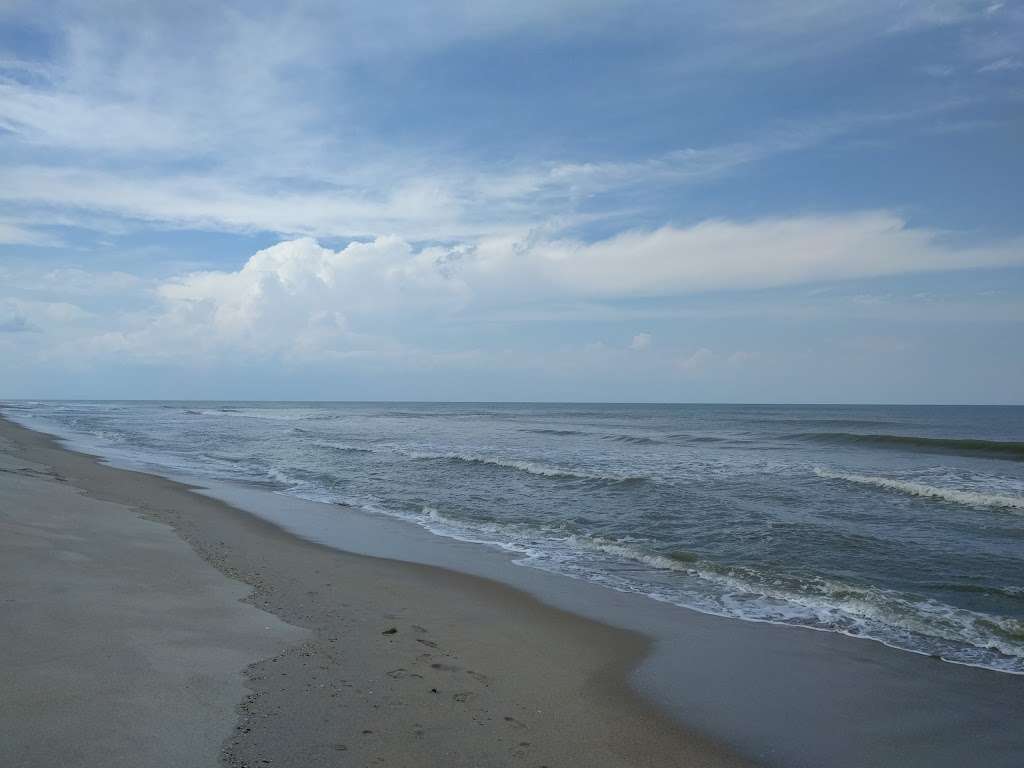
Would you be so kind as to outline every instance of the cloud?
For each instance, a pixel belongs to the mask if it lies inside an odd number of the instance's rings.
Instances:
[[[940,232],[908,227],[900,217],[884,211],[842,215],[760,219],[748,222],[710,220],[688,228],[666,227],[653,231],[631,231],[596,243],[554,242],[538,245],[532,252],[532,266],[549,281],[575,293],[597,296],[660,296],[713,290],[750,289],[915,272],[1024,264],[1024,241],[1017,240],[986,247],[955,247]]]
[[[8,291],[16,291],[22,294],[44,294],[48,296],[107,296],[119,294],[129,296],[142,294],[147,282],[138,277],[121,271],[90,271],[74,267],[44,268],[24,266],[20,268],[11,268],[0,267],[0,280]]]
[[[161,306],[142,327],[109,334],[100,340],[99,349],[133,352],[145,357],[214,354],[227,348],[246,355],[301,357],[385,355],[402,348],[398,340],[379,334],[380,326],[424,312],[436,321],[438,314],[459,307],[465,285],[449,276],[445,266],[455,257],[450,250],[422,249],[416,252],[407,242],[395,237],[381,237],[369,243],[355,242],[335,252],[308,238],[283,242],[254,254],[240,270],[232,272],[207,271],[191,273],[163,283],[157,291]],[[361,321],[354,327],[350,317]]]
[[[947,113],[961,105],[957,100],[917,109],[833,117],[804,123],[772,126],[750,141],[672,151],[639,161],[550,162],[515,168],[481,169],[455,163],[409,168],[403,157],[390,163],[349,167],[345,173],[324,172],[321,164],[314,164],[302,183],[284,184],[278,179],[233,172],[156,174],[76,166],[24,165],[5,168],[6,185],[0,186],[0,202],[62,210],[71,221],[90,228],[125,220],[163,226],[237,232],[269,231],[292,236],[367,238],[386,232],[413,241],[482,238],[521,230],[563,228],[601,216],[617,216],[618,210],[580,214],[580,205],[638,190],[650,191],[711,181],[768,158],[811,148],[838,137],[877,127]]]
[[[691,354],[679,359],[675,362],[675,366],[678,371],[685,374],[696,374],[701,372],[707,368],[711,363],[717,359],[715,353],[710,349],[702,347]]]
[[[367,71],[388,81],[425,58],[459,45],[527,33],[540,44],[568,38],[594,45],[612,36],[654,39],[670,30],[697,36],[700,45],[677,44],[658,55],[659,79],[692,51],[733,51],[730,66],[762,66],[766,58],[833,54],[840,41],[862,42],[898,30],[978,21],[992,4],[960,0],[937,0],[927,3],[839,0],[811,4],[788,0],[695,5],[660,2],[639,18],[630,3],[582,1],[469,4],[454,0],[423,9],[413,4],[348,4],[343,16],[326,4],[298,10],[289,4],[256,9],[242,4],[191,4],[174,13],[149,4],[129,4],[107,14],[77,3],[55,3],[51,16],[57,23],[52,61],[0,61],[0,139],[11,151],[0,157],[0,199],[27,218],[12,222],[11,242],[41,242],[23,223],[58,215],[80,226],[106,228],[131,224],[237,232],[268,231],[290,236],[365,238],[388,232],[413,241],[480,237],[545,225],[551,219],[577,221],[598,206],[611,218],[638,205],[629,193],[710,181],[779,154],[803,150],[871,127],[927,116],[928,109],[803,119],[794,125],[759,125],[740,141],[653,149],[646,156],[546,157],[528,151],[518,162],[487,162],[477,153],[419,143],[408,125],[399,138],[379,139],[381,118],[360,88]]]
[[[637,333],[632,339],[630,343],[630,349],[638,351],[647,350],[652,346],[653,340],[653,336],[648,333]]]
[[[0,221],[0,244],[11,245],[53,246],[61,244],[58,239],[44,232],[15,223]]]
[[[44,301],[9,298],[0,296],[0,324],[5,332],[18,333],[27,331],[58,330],[64,331],[81,325],[94,316],[74,303],[58,301]]]
[[[72,150],[100,150],[120,153],[150,151],[164,152],[178,150],[188,141],[195,141],[195,135],[174,123],[174,115],[164,115],[130,104],[94,102],[80,95],[41,92],[16,83],[0,83],[0,128],[28,144]]]
[[[102,339],[98,348],[147,356],[220,354],[229,349],[246,355],[300,357],[402,354],[409,336],[471,318],[489,318],[507,308],[583,300],[604,301],[653,297],[678,297],[712,291],[734,291],[928,271],[1024,264],[1024,243],[1016,241],[974,248],[954,247],[942,233],[909,227],[891,212],[869,212],[856,214],[738,221],[712,220],[691,227],[633,231],[595,242],[498,238],[457,245],[418,248],[393,235],[332,250],[309,238],[285,241],[255,254],[237,271],[194,271],[158,286],[159,306],[133,328],[120,329]],[[634,335],[628,347],[635,351],[651,348],[654,336],[645,332]],[[692,371],[709,361],[703,352],[680,367]]]
[[[993,61],[979,68],[978,72],[982,73],[997,72],[1006,72],[1024,69],[1024,62],[1017,58],[1009,57],[1004,57]]]
[[[935,64],[931,65],[924,65],[917,68],[917,71],[930,77],[941,78],[948,78],[952,76],[956,73],[956,68],[950,65],[944,65]]]

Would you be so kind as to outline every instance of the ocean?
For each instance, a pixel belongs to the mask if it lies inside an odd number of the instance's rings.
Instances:
[[[436,534],[503,550],[517,563],[735,620],[790,624],[878,641],[896,648],[1011,674],[1024,674],[1024,407],[539,404],[8,401],[0,411],[25,425],[57,434],[120,465],[180,476],[240,483],[331,505],[338,516],[352,509],[405,520]]]

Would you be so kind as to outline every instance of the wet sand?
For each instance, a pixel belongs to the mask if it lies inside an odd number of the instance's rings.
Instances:
[[[23,766],[77,765],[276,766],[369,765],[408,766],[738,766],[751,764],[668,717],[633,691],[627,677],[650,650],[650,639],[544,605],[530,595],[493,581],[429,566],[350,554],[303,540],[240,510],[160,477],[117,469],[59,446],[55,440],[0,419],[0,562],[4,611],[0,640],[6,656],[0,679],[4,692],[0,713],[0,764]]]

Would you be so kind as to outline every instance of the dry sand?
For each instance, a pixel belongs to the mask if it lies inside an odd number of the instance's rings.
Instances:
[[[426,566],[349,554],[301,540],[249,515],[164,478],[107,467],[91,457],[65,450],[52,439],[0,419],[0,597],[4,611],[0,640],[5,656],[0,678],[0,764],[7,766],[214,766],[220,760],[231,766],[740,766],[745,762],[694,733],[687,733],[635,694],[626,677],[648,648],[647,639],[547,607],[520,591],[486,580]]]

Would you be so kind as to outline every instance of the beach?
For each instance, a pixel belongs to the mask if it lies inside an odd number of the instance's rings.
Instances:
[[[0,631],[5,652],[0,760],[5,765],[265,765],[626,765],[735,766],[751,764],[671,719],[631,689],[627,675],[650,649],[648,639],[543,605],[525,593],[487,580],[421,565],[349,554],[297,538],[266,522],[161,477],[116,469],[59,446],[54,439],[0,420],[0,494],[6,619]]]
[[[1015,725],[1024,714],[1024,676],[956,663],[834,631],[722,617],[544,568],[526,567],[519,552],[437,533],[411,520],[302,497],[277,484],[217,479],[217,472],[188,471],[144,447],[124,447],[12,410],[43,433],[0,417],[0,491],[5,600],[10,616],[0,627],[7,655],[1,721],[0,762],[15,765],[247,765],[525,765],[764,766],[854,768],[865,765],[1017,767],[1024,737]],[[163,430],[190,416],[191,404],[65,404],[46,408],[73,416],[115,413],[118,420],[160,412]],[[232,420],[269,436],[265,423],[224,405]],[[399,467],[379,476],[389,484],[409,482]]]

